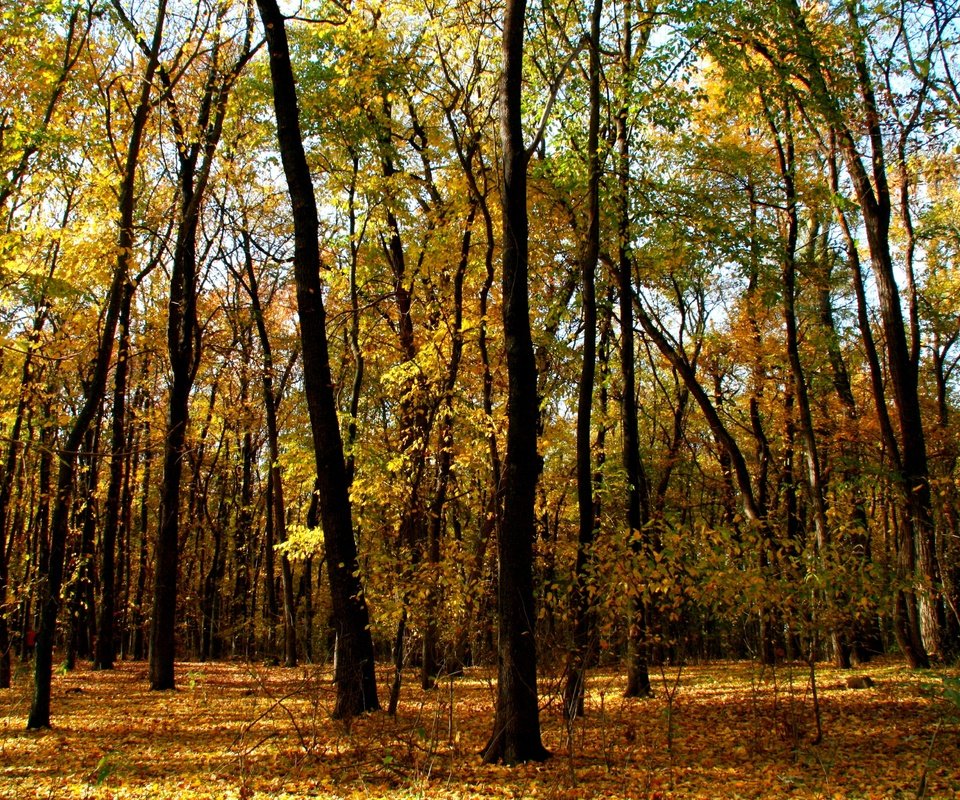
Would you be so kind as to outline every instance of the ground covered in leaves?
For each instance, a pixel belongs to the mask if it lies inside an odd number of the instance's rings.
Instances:
[[[567,725],[559,708],[559,681],[545,679],[541,686],[544,742],[554,755],[547,763],[510,768],[482,765],[478,755],[491,731],[495,676],[488,670],[470,670],[462,677],[443,680],[437,690],[423,693],[412,673],[406,676],[397,717],[371,713],[347,726],[328,717],[334,695],[327,668],[288,669],[236,663],[178,664],[178,692],[149,692],[145,664],[125,662],[112,672],[79,671],[55,676],[53,730],[25,731],[32,677],[25,666],[18,671],[12,689],[0,691],[0,798],[401,798],[760,798],[945,798],[960,797],[960,711],[956,704],[957,671],[911,672],[890,661],[856,672],[871,677],[874,686],[848,689],[847,674],[818,664],[816,679],[822,717],[822,741],[815,745],[817,727],[806,665],[785,665],[773,670],[750,663],[674,667],[656,674],[656,696],[645,700],[623,700],[624,675],[604,669],[590,675],[587,717]]]

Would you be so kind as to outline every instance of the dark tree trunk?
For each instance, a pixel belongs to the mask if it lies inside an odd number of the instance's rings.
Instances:
[[[401,390],[400,409],[400,449],[406,456],[408,465],[404,479],[408,492],[400,524],[400,544],[409,546],[414,567],[430,559],[429,526],[422,489],[425,470],[425,455],[433,421],[422,398],[425,394],[422,374],[417,372]],[[385,215],[389,236],[383,246],[385,257],[392,273],[393,293],[398,315],[397,328],[401,357],[404,362],[413,362],[417,356],[414,321],[412,313],[413,303],[412,285],[408,273],[405,252],[398,219],[389,206]],[[437,670],[437,655],[435,643],[435,630],[430,623],[429,610],[422,640],[421,685],[424,690],[432,688]],[[392,157],[392,106],[386,99],[383,104],[386,127],[380,131],[382,176],[388,181],[399,174]]]
[[[270,65],[279,145],[293,210],[295,237],[294,265],[303,356],[304,381],[313,438],[317,472],[316,488],[323,530],[331,594],[333,620],[337,634],[337,654],[335,674],[337,697],[333,716],[343,718],[379,708],[374,669],[374,655],[367,607],[359,574],[343,448],[332,385],[321,284],[318,219],[314,190],[301,136],[295,83],[284,21],[275,0],[257,0],[270,53]]]
[[[276,582],[275,553],[275,529],[274,518],[276,505],[273,499],[275,487],[272,477],[269,473],[265,493],[265,515],[263,557],[263,575],[260,582],[264,585],[264,614],[267,626],[267,641],[266,646],[270,660],[276,660],[276,628],[279,618],[279,606]]]
[[[299,606],[301,599],[303,604],[303,627],[302,644],[304,656],[308,663],[314,662],[314,649],[313,645],[314,629],[313,566],[313,560],[311,556],[304,559],[302,572],[299,580],[296,605]]]
[[[221,618],[222,613],[221,588],[226,565],[226,548],[224,544],[224,533],[229,524],[230,508],[226,495],[227,486],[221,485],[216,519],[208,520],[213,542],[213,550],[208,568],[203,577],[203,586],[201,616],[200,660],[217,659],[222,655]]]
[[[625,102],[618,110],[616,119],[618,244],[617,277],[621,337],[620,364],[623,383],[621,405],[622,445],[622,462],[627,485],[626,514],[629,548],[638,556],[648,535],[646,525],[650,517],[648,480],[640,456],[637,400],[636,395],[636,367],[633,304],[633,263],[630,250],[630,150],[629,107]],[[651,692],[647,660],[647,608],[643,598],[639,593],[631,599],[628,635],[628,673],[625,697],[647,697]],[[629,23],[624,26],[620,58],[624,75],[632,74],[634,60],[633,25]],[[633,3],[627,1],[622,12],[625,20],[631,20]],[[649,30],[645,28],[640,50],[644,49]]]
[[[201,209],[215,152],[220,140],[230,89],[250,53],[250,30],[236,62],[226,70],[221,64],[220,16],[226,11],[222,6],[214,26],[216,33],[209,54],[209,67],[193,124],[199,136],[188,131],[173,93],[170,76],[163,68],[160,72],[178,154],[179,226],[173,255],[168,312],[167,342],[172,374],[166,435],[154,579],[154,598],[150,637],[150,685],[153,690],[175,689],[175,656],[181,484],[189,418],[189,400],[199,360],[201,331],[197,321],[197,258],[196,251]]]
[[[461,251],[453,281],[453,316],[451,352],[444,384],[444,395],[441,401],[436,486],[430,508],[427,536],[427,560],[430,570],[429,590],[426,599],[426,622],[423,638],[423,657],[422,688],[431,688],[438,667],[439,657],[437,639],[437,622],[441,600],[440,583],[441,541],[448,490],[453,473],[454,451],[454,392],[463,352],[463,285],[469,263],[473,227],[477,209],[476,198],[473,196],[465,223],[465,228],[461,241]],[[428,662],[431,670],[427,670]]]
[[[196,314],[196,245],[199,215],[194,212],[195,162],[182,158],[179,180],[180,202],[182,216],[175,249],[168,308],[168,350],[172,375],[165,440],[160,507],[160,522],[157,535],[149,656],[151,690],[167,690],[175,688],[175,655],[180,523],[180,506],[183,465],[186,454],[186,437],[189,420],[189,401],[198,357],[197,346],[198,330]]]
[[[246,281],[263,358],[262,390],[267,422],[268,455],[270,459],[269,478],[271,486],[273,532],[275,543],[282,544],[286,539],[286,512],[284,500],[282,474],[280,466],[279,431],[277,412],[278,400],[274,385],[274,364],[272,349],[260,300],[258,283],[248,242],[246,238],[244,242],[245,252]],[[288,556],[281,554],[281,580],[283,603],[284,661],[287,667],[297,666],[297,649],[292,569]]]
[[[35,649],[35,690],[27,727],[31,729],[50,727],[50,707],[54,640],[59,609],[70,508],[73,495],[78,451],[99,410],[106,388],[123,288],[128,275],[134,244],[133,217],[135,202],[136,169],[149,111],[154,76],[157,67],[167,0],[159,0],[155,27],[131,129],[118,205],[119,212],[118,255],[107,300],[107,307],[99,345],[93,364],[86,398],[67,438],[61,454],[51,523],[49,556],[42,575],[40,622]]]
[[[502,263],[503,318],[508,381],[508,418],[507,451],[504,463],[504,509],[498,556],[498,618],[499,622],[497,702],[493,733],[482,754],[485,763],[513,763],[543,760],[550,756],[541,741],[537,686],[537,659],[534,623],[536,616],[533,588],[534,511],[536,487],[542,465],[537,449],[538,411],[537,378],[529,316],[527,180],[528,155],[522,140],[522,70],[526,0],[508,0],[503,21],[503,72],[500,89],[503,180],[501,197],[503,222]]]
[[[797,0],[783,0],[810,83],[813,101],[834,131],[859,203],[877,289],[893,398],[900,430],[901,474],[905,511],[898,549],[898,568],[901,580],[926,582],[925,591],[931,591],[937,582],[936,561],[930,545],[934,536],[926,445],[918,391],[918,367],[908,346],[899,290],[894,271],[889,239],[891,200],[885,165],[883,133],[866,56],[866,50],[855,4],[847,4],[854,64],[857,76],[862,124],[870,145],[871,172],[867,170],[858,148],[859,135],[849,130],[837,100],[830,90],[813,37]],[[901,648],[912,667],[929,666],[929,657],[919,632],[918,598],[913,590],[903,589],[895,605],[895,624]],[[931,633],[935,650],[939,642],[939,631],[934,629]],[[917,574],[917,551],[921,554],[921,575]]]
[[[777,153],[785,204],[781,234],[783,245],[782,261],[783,311],[786,339],[787,358],[790,368],[796,400],[799,429],[807,466],[807,491],[812,508],[817,552],[821,561],[827,559],[831,539],[827,517],[826,495],[820,453],[815,431],[807,383],[800,355],[796,303],[797,251],[799,232],[798,201],[795,180],[795,154],[790,104],[784,104],[782,121],[778,122],[761,89],[761,99]],[[829,586],[825,588],[828,613],[834,619],[829,625],[829,635],[834,657],[838,666],[849,667],[849,651],[843,639],[836,615],[840,613],[836,601],[837,589]],[[811,253],[816,246],[816,227],[811,232]]]
[[[94,586],[93,565],[96,531],[98,520],[96,489],[98,483],[99,461],[98,455],[102,414],[88,432],[84,448],[85,452],[79,460],[83,477],[83,493],[76,504],[75,525],[80,531],[80,539],[72,562],[72,574],[68,582],[68,609],[65,669],[71,672],[76,666],[76,659],[91,657],[92,636],[94,629]]]
[[[252,610],[250,602],[251,584],[251,541],[253,537],[253,476],[254,456],[253,437],[251,431],[244,431],[241,448],[241,470],[240,503],[234,541],[234,584],[231,608],[232,625],[235,632],[233,646],[234,651],[248,658],[252,641]]]
[[[595,286],[600,244],[600,209],[599,198],[600,166],[598,149],[600,118],[600,34],[602,0],[593,0],[589,54],[589,113],[587,147],[588,171],[588,221],[580,259],[581,277],[581,300],[583,324],[582,364],[578,396],[576,439],[578,512],[579,516],[578,541],[571,599],[571,609],[573,621],[573,639],[564,693],[563,714],[569,720],[583,715],[586,670],[589,663],[593,623],[592,593],[587,583],[591,578],[590,564],[599,521],[594,501],[592,453],[592,415],[596,362],[597,307]]]
[[[112,408],[111,455],[108,490],[101,541],[100,577],[100,601],[98,611],[96,644],[93,665],[95,669],[113,669],[116,654],[114,622],[116,613],[115,582],[115,559],[117,534],[121,520],[121,502],[124,484],[124,468],[127,462],[124,444],[127,440],[126,419],[126,397],[129,372],[130,314],[135,285],[128,281],[124,284],[119,319],[119,336]]]
[[[147,452],[145,457],[140,499],[139,518],[139,537],[137,563],[137,579],[132,612],[131,650],[134,660],[143,660],[146,655],[145,629],[146,617],[144,612],[147,578],[147,544],[149,535],[150,505],[150,493],[153,460],[151,452]],[[148,396],[144,409],[145,425],[142,440],[147,443],[151,442],[149,418],[151,403]]]
[[[0,689],[11,688],[11,646],[7,616],[2,610],[6,607],[8,590],[10,557],[13,546],[13,527],[10,523],[10,512],[14,486],[20,469],[22,445],[20,439],[28,407],[28,393],[31,389],[37,371],[33,361],[34,347],[27,347],[21,374],[20,394],[12,426],[8,435],[9,442],[0,480]],[[47,303],[42,299],[34,319],[31,341],[37,342],[47,318]],[[50,278],[54,274],[51,267]]]
[[[121,499],[121,517],[117,535],[114,584],[114,600],[117,611],[113,626],[116,643],[114,655],[122,659],[126,658],[129,652],[129,640],[132,581],[133,577],[132,560],[132,536],[135,500],[133,482],[138,439],[135,425],[129,424],[125,446],[125,459],[123,485]]]

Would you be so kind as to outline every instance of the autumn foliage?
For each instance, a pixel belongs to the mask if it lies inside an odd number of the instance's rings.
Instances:
[[[708,796],[718,784],[730,795],[947,796],[956,789],[955,666],[960,655],[960,75],[960,8],[942,0],[595,0],[591,4],[533,0],[303,0],[28,0],[0,11],[0,682],[9,791],[99,796],[182,792],[342,794]],[[548,765],[504,773],[498,763],[547,759]],[[874,681],[845,689],[854,668]]]

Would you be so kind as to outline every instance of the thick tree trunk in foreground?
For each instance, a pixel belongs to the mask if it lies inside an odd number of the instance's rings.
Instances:
[[[501,136],[503,151],[502,207],[503,223],[502,270],[503,316],[508,377],[508,418],[507,449],[504,465],[504,506],[498,553],[499,577],[498,618],[499,622],[497,703],[493,733],[482,754],[486,763],[502,762],[509,764],[544,760],[550,755],[541,742],[537,688],[537,662],[534,623],[536,618],[532,576],[535,490],[542,465],[537,450],[538,411],[536,370],[529,317],[528,276],[528,220],[526,204],[526,176],[529,157],[523,145],[521,117],[522,72],[525,0],[508,0],[504,21],[503,51],[504,63],[501,87]]]
[[[316,458],[318,499],[324,538],[332,604],[332,615],[337,635],[335,678],[337,694],[334,716],[342,718],[379,708],[375,679],[372,641],[369,629],[369,616],[359,574],[342,440],[335,405],[329,361],[322,294],[316,200],[300,132],[296,89],[285,28],[276,0],[257,0],[269,49],[279,147],[292,204],[295,233],[294,265],[303,355],[304,380]]]
[[[186,453],[186,434],[189,421],[189,401],[197,359],[196,278],[196,244],[199,219],[195,208],[194,193],[195,163],[182,158],[180,180],[182,219],[176,245],[170,291],[168,327],[168,348],[173,378],[169,399],[169,408],[165,441],[159,529],[157,538],[153,609],[151,619],[149,655],[151,690],[175,689],[174,661],[177,596],[180,504],[183,463]]]

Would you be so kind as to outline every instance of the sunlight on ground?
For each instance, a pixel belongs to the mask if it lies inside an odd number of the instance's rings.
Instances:
[[[422,692],[413,672],[406,675],[398,718],[377,712],[346,725],[329,719],[334,697],[329,671],[316,667],[286,669],[234,663],[178,664],[178,692],[150,693],[145,664],[126,662],[113,672],[80,671],[54,677],[53,731],[25,732],[32,676],[21,667],[11,689],[0,691],[0,798],[320,798],[695,798],[917,798],[960,797],[960,711],[942,697],[943,671],[911,672],[890,661],[856,673],[872,676],[873,688],[847,689],[848,674],[820,664],[816,672],[824,740],[815,746],[816,723],[807,666],[765,668],[749,663],[672,668],[653,674],[656,696],[648,701],[623,699],[624,676],[603,669],[590,674],[587,717],[568,727],[559,710],[560,679],[541,680],[543,739],[554,755],[548,763],[514,768],[482,766],[478,755],[491,731],[495,676],[488,670],[471,669],[462,677],[442,680],[435,691]],[[380,675],[382,702],[391,677],[385,669]]]

